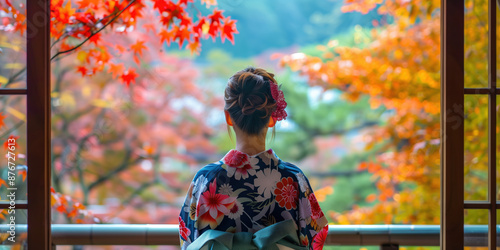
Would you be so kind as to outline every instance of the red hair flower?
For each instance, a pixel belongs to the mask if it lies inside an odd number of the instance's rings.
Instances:
[[[276,121],[280,121],[286,119],[287,115],[285,109],[287,105],[287,104],[285,100],[284,95],[282,90],[279,90],[279,87],[277,83],[272,81],[268,81],[270,82],[270,87],[272,96],[276,102],[277,106],[276,110],[272,113],[272,117],[276,119]]]

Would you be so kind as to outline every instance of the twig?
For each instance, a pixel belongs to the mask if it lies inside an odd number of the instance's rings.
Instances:
[[[15,74],[10,77],[7,82],[3,88],[5,88],[15,81],[17,77],[19,77],[25,70],[26,72],[26,67],[24,67]]]
[[[117,19],[121,14],[122,13],[132,5],[137,0],[132,0],[125,8],[121,10],[107,23],[102,27],[85,39],[83,42],[72,48],[64,51],[60,51],[50,58],[51,61],[61,54],[63,54],[68,53],[77,49],[87,42],[88,40],[101,31]]]
[[[23,123],[24,125],[24,121],[21,121],[19,122],[8,130],[1,135],[0,134],[0,139],[2,139],[7,136],[12,132],[22,125]]]

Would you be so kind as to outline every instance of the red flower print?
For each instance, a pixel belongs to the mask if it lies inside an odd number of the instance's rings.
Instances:
[[[242,165],[248,161],[248,155],[233,149],[224,157],[223,162],[232,167],[238,167]]]
[[[184,222],[180,216],[179,217],[179,231],[181,236],[183,240],[187,241],[190,234],[190,229],[189,229],[186,227]]]
[[[328,231],[328,225],[324,226],[321,231],[313,237],[312,249],[315,250],[322,250],[327,237]]]
[[[218,225],[224,216],[230,212],[229,210],[233,205],[235,201],[236,197],[231,197],[227,195],[216,193],[216,179],[210,185],[208,190],[203,193],[200,198],[197,209],[197,213],[199,216],[198,222],[201,229],[208,225],[213,229]]]
[[[286,177],[288,178],[282,178],[281,181],[276,184],[276,190],[275,188],[274,193],[276,196],[276,200],[278,203],[280,207],[284,207],[288,210],[297,208],[297,202],[298,198],[297,191],[297,183],[294,183],[293,179],[290,177]]]
[[[312,218],[315,220],[320,218],[324,216],[324,215],[314,194],[315,193],[310,193],[312,194],[309,194],[308,198],[311,205]]]

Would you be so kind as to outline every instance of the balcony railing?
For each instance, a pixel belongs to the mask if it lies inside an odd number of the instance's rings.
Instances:
[[[51,224],[53,245],[179,245],[178,226],[165,224]],[[401,246],[439,246],[440,240],[440,225],[330,225],[326,245],[357,246],[381,246],[381,249],[397,249]],[[465,235],[464,244],[467,246],[487,246],[487,241],[488,229],[487,225],[471,225],[464,228]],[[16,225],[16,235],[26,232],[27,228],[25,224],[23,225]],[[4,233],[9,230],[5,223],[0,226],[0,232]]]

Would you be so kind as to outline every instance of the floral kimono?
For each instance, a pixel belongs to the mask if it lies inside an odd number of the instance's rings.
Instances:
[[[181,245],[183,250],[204,232],[210,229],[234,233],[239,232],[255,232],[281,221],[292,219],[302,246],[307,246],[311,249],[322,249],[328,230],[328,223],[318,203],[307,178],[299,168],[292,164],[281,160],[272,149],[250,156],[234,149],[226,154],[222,160],[208,165],[199,170],[191,184],[179,217],[179,224]]]

